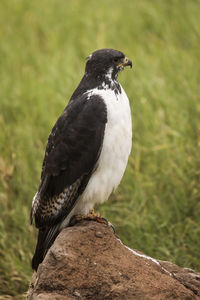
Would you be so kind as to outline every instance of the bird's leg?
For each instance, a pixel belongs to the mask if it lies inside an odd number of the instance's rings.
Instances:
[[[103,223],[108,224],[107,220],[102,218],[101,218],[99,213],[95,213],[93,208],[92,211],[91,209],[87,215],[85,215],[79,214],[72,217],[70,221],[70,225],[73,225],[83,220],[91,220],[96,221],[100,223]]]
[[[99,223],[103,223],[107,225],[110,223],[104,218],[102,218],[98,212],[96,213],[95,214],[94,207],[85,217],[86,220],[90,220],[97,221]]]
[[[96,214],[93,207],[86,216],[88,218],[97,220],[95,219],[100,218],[101,218],[99,213],[97,212]]]
[[[112,223],[109,222],[106,218],[102,218],[99,213],[95,213],[94,208],[93,208],[86,217],[88,221],[89,220],[93,220],[96,221],[100,223],[103,223],[112,228],[112,229],[115,234],[115,229]]]
[[[113,225],[106,219],[101,217],[99,213],[95,213],[93,208],[87,215],[83,215],[79,214],[80,215],[74,215],[71,219],[69,223],[69,226],[72,226],[79,222],[83,220],[93,221],[97,221],[96,222],[105,224],[110,227],[111,227],[114,232],[115,232],[115,229]]]

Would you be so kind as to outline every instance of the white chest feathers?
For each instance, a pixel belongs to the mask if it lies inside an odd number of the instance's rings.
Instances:
[[[132,125],[130,108],[128,97],[121,86],[121,93],[117,94],[111,89],[96,89],[88,92],[88,101],[90,96],[95,94],[101,96],[107,107],[107,123],[105,129],[103,144],[101,153],[97,164],[97,168],[92,175],[84,192],[79,200],[80,206],[78,205],[83,213],[87,213],[94,205],[94,204],[103,202],[108,199],[113,190],[115,190],[119,184],[123,176],[131,149],[132,141]]]

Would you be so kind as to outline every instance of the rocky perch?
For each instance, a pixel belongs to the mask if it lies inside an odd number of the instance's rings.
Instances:
[[[101,300],[112,299],[116,300],[127,299],[155,300],[174,299],[186,300],[193,299],[200,299],[200,274],[186,268],[181,268],[176,265],[169,262],[156,260],[140,252],[131,249],[123,244],[119,238],[106,225],[91,221],[82,221],[74,226],[64,229],[59,235],[53,245],[48,252],[43,262],[39,267],[37,273],[34,273],[28,293],[27,299],[32,300],[61,300],[84,299]]]

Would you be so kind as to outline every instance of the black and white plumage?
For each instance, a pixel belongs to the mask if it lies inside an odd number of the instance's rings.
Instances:
[[[131,149],[132,139],[132,125],[129,101],[123,89],[117,79],[117,75],[126,66],[132,66],[131,62],[122,52],[111,49],[102,49],[94,52],[87,59],[85,73],[79,85],[73,94],[67,106],[53,128],[48,140],[42,169],[40,185],[36,194],[33,199],[31,213],[31,223],[35,219],[36,228],[39,228],[38,240],[34,256],[32,262],[33,269],[37,270],[38,266],[42,261],[46,253],[54,241],[61,229],[67,226],[72,216],[79,214],[87,214],[93,208],[96,203],[101,203],[108,199],[111,193],[119,184],[124,173]]]

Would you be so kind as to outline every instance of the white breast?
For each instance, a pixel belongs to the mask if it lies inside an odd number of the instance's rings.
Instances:
[[[90,101],[90,96],[95,94],[100,96],[104,99],[107,109],[107,119],[108,119],[105,130],[102,150],[96,168],[89,181],[86,188],[83,193],[79,198],[75,206],[61,225],[61,229],[66,226],[73,215],[82,214],[87,214],[93,208],[96,203],[101,203],[107,200],[113,190],[115,190],[119,184],[123,176],[131,149],[132,141],[132,125],[130,108],[128,97],[121,86],[121,94],[116,95],[115,92],[110,89],[101,90],[97,89],[93,90],[87,92],[88,96],[88,101]]]
[[[101,90],[97,89],[88,92],[88,96],[96,94],[100,96],[104,99],[107,109],[107,117],[108,121],[106,125],[102,150],[98,162],[98,167],[92,175],[84,192],[78,201],[78,205],[82,213],[87,213],[94,205],[94,204],[103,202],[108,199],[113,190],[115,190],[119,184],[123,176],[131,149],[132,141],[132,125],[129,101],[122,87],[121,88],[122,93],[116,95],[114,91],[110,89]]]

